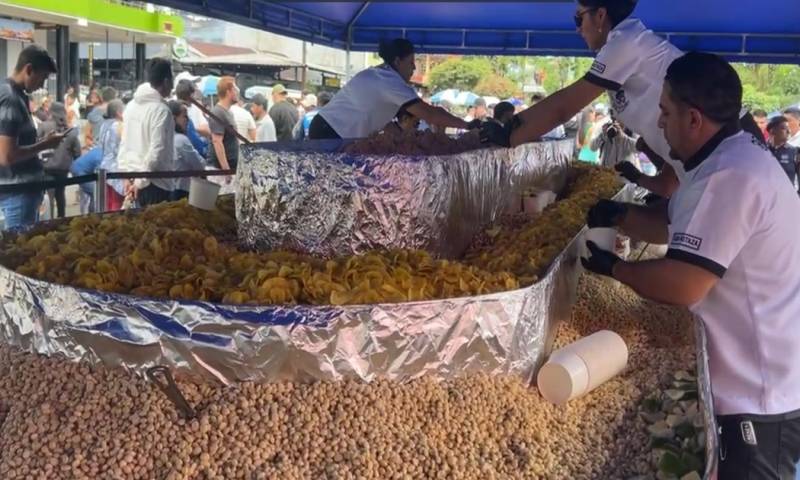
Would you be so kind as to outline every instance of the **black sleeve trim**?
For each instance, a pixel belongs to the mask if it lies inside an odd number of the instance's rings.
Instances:
[[[402,111],[408,107],[419,102],[423,102],[421,98],[418,97],[416,98],[408,101],[401,105],[398,109],[397,113],[401,112]]]
[[[583,78],[587,81],[593,84],[606,89],[607,90],[617,91],[622,88],[621,84],[612,81],[598,76],[591,72],[587,72]]]
[[[670,248],[667,252],[666,258],[683,262],[699,267],[723,279],[723,277],[727,269],[721,265],[705,257],[677,249]]]

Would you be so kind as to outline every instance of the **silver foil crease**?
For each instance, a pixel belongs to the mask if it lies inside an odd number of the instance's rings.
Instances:
[[[449,156],[354,155],[339,153],[344,141],[320,141],[297,144],[259,144],[243,147],[237,174],[237,219],[239,223],[239,239],[246,247],[263,250],[287,249],[326,256],[359,254],[369,250],[391,248],[421,249],[446,258],[457,258],[465,251],[473,237],[501,214],[511,198],[529,187],[561,192],[566,180],[565,171],[574,149],[571,139],[527,144],[512,149],[486,148]]]
[[[702,319],[695,315],[694,328],[696,347],[697,377],[700,409],[702,412],[705,424],[706,456],[706,465],[703,479],[708,480],[716,480],[719,445],[719,438],[713,404],[712,386],[710,376],[706,329]]]
[[[398,304],[317,307],[235,306],[198,302],[151,299],[79,289],[32,279],[0,266],[0,341],[34,352],[120,367],[141,374],[154,365],[166,365],[180,374],[209,379],[228,384],[239,381],[294,381],[357,379],[369,381],[378,377],[404,381],[425,375],[448,378],[476,371],[517,376],[529,382],[553,341],[558,322],[569,319],[579,276],[577,238],[558,256],[543,279],[528,288],[489,295]]]

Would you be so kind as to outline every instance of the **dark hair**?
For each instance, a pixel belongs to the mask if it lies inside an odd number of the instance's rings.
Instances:
[[[728,123],[739,119],[742,107],[742,85],[738,75],[731,65],[721,57],[710,53],[690,52],[672,62],[667,71],[665,81],[670,87],[672,99],[697,109],[705,116],[718,123]]]
[[[579,4],[585,7],[596,9],[601,8],[605,8],[610,19],[613,27],[615,27],[630,16],[633,12],[637,4],[637,0],[578,0]]]
[[[784,110],[783,114],[786,115],[790,115],[796,119],[800,120],[800,108],[793,107],[785,110]]]
[[[414,117],[414,115],[406,109],[402,108],[397,112],[396,117],[397,121],[400,122],[406,118],[409,117]]]
[[[156,57],[151,60],[148,66],[148,76],[147,74],[148,82],[154,87],[159,87],[164,85],[169,80],[173,79],[172,65],[171,61],[165,58]]]
[[[498,119],[504,115],[508,113],[514,113],[515,109],[514,105],[509,102],[504,101],[495,105],[493,113],[493,118]]]
[[[15,69],[16,72],[20,72],[24,69],[26,65],[30,64],[33,70],[37,72],[58,73],[55,61],[44,48],[36,44],[31,44],[22,50],[19,55]]]
[[[174,118],[178,116],[182,113],[181,112],[185,110],[185,106],[181,102],[173,100],[169,100],[167,104]],[[175,121],[175,132],[178,133],[186,134],[186,131]]]
[[[771,131],[782,124],[787,123],[788,123],[788,119],[786,117],[782,116],[778,116],[770,120],[767,126],[767,131]]]
[[[318,93],[318,105],[320,108],[324,106],[329,103],[332,99],[333,95],[329,92],[325,91]]]
[[[50,107],[50,119],[54,122],[57,131],[61,131],[65,130],[68,126],[67,119],[67,113],[66,108],[64,104],[60,102],[53,102]]]
[[[414,46],[408,39],[398,38],[393,40],[387,41],[382,40],[379,45],[379,55],[387,65],[392,65],[396,59],[402,59],[414,53]]]
[[[264,111],[268,110],[268,102],[266,98],[263,94],[257,93],[251,98],[251,105],[256,105],[260,106]]]
[[[195,86],[194,83],[186,79],[184,79],[179,81],[175,88],[175,95],[178,99],[183,100],[188,100],[193,94],[195,90]]]
[[[533,103],[541,101],[545,99],[546,97],[544,94],[540,93],[534,93],[531,97],[531,102]]]
[[[117,98],[118,94],[117,90],[112,87],[108,86],[104,87],[100,90],[100,96],[103,103],[108,103]]]
[[[762,109],[754,109],[752,113],[753,117],[767,117],[768,115],[766,111]]]

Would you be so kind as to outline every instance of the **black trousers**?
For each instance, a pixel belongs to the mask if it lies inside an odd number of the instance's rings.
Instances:
[[[66,186],[59,186],[49,190],[51,201],[55,200],[57,214],[57,218],[61,218],[65,217],[65,207],[66,203],[65,190]],[[67,179],[70,172],[64,171],[47,170],[45,173],[54,180],[59,181],[63,181]]]
[[[171,201],[172,193],[173,192],[161,189],[152,184],[138,191],[137,199],[140,206],[142,207],[146,207],[150,205]]]
[[[718,416],[717,420],[720,430],[720,456],[718,480],[795,480],[796,466],[800,457],[800,411],[787,414],[763,416],[759,415],[734,415]]]
[[[340,139],[341,137],[320,114],[314,116],[309,127],[309,139],[315,140],[320,139]]]

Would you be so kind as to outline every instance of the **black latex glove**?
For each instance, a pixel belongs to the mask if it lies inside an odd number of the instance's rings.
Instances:
[[[513,131],[523,124],[518,115],[515,115],[507,124],[503,125],[495,121],[484,122],[481,127],[481,143],[489,143],[508,148],[510,147],[510,138]]]
[[[480,129],[482,126],[482,121],[478,119],[475,119],[467,123],[467,130],[471,130]]]
[[[613,277],[613,269],[617,262],[621,260],[618,256],[611,252],[600,249],[593,241],[587,241],[586,244],[590,252],[590,258],[581,258],[581,263],[586,270],[596,274],[611,277]]]
[[[618,226],[622,221],[627,211],[627,205],[623,203],[610,200],[601,200],[591,208],[587,215],[587,226],[590,228],[609,228]]]
[[[480,134],[481,143],[490,143],[507,148],[510,147],[510,141],[511,129],[503,126],[502,124],[490,121],[482,124]]]
[[[633,183],[637,183],[640,178],[643,174],[637,167],[630,162],[625,161],[614,166],[614,169],[623,177],[629,181]]]
[[[652,205],[656,203],[661,202],[665,198],[653,193],[648,193],[648,194],[644,196],[643,200],[644,200],[645,205]]]

